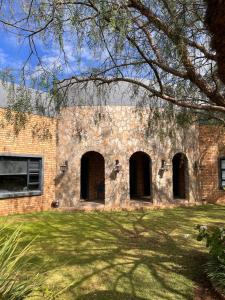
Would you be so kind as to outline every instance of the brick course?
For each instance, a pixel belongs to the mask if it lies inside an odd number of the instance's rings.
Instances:
[[[104,174],[105,182],[105,208],[126,207],[134,205],[130,198],[129,175],[129,161],[132,154],[141,151],[149,155],[151,162],[150,166],[151,198],[153,205],[165,205],[185,203],[193,203],[201,201],[225,203],[225,192],[219,188],[218,158],[225,155],[225,131],[219,127],[205,125],[193,126],[188,129],[177,129],[174,124],[160,124],[160,126],[173,133],[163,138],[149,125],[149,111],[146,107],[137,111],[136,107],[122,106],[108,107],[76,107],[63,110],[59,120],[36,115],[29,115],[25,127],[16,134],[13,127],[4,118],[5,110],[0,108],[0,153],[5,154],[35,155],[44,157],[44,186],[43,195],[5,199],[0,199],[0,216],[15,213],[26,213],[51,209],[51,202],[59,199],[61,207],[79,209],[89,207],[80,202],[81,189],[81,182],[80,173],[82,156],[89,151],[99,152],[104,158],[105,168],[96,156],[90,161],[89,188],[90,200],[95,201],[98,197],[97,188]],[[186,192],[187,198],[182,200],[173,198],[173,170],[172,161],[175,153],[184,153],[187,158]],[[139,162],[137,170],[139,181],[137,180],[137,193],[144,194],[144,185],[140,180],[143,175],[143,165],[139,156]],[[121,170],[117,175],[113,171],[117,158],[122,166]],[[63,174],[60,170],[60,166],[68,160],[68,170]],[[162,159],[166,161],[166,170],[161,170]],[[147,204],[139,202],[138,206]],[[152,205],[149,201],[148,205]]]
[[[0,109],[0,122],[1,126],[0,131],[0,154],[31,155],[43,156],[44,171],[43,194],[39,196],[34,196],[2,199],[0,199],[0,215],[6,215],[16,213],[24,213],[47,210],[51,208],[51,203],[55,198],[55,182],[54,182],[56,171],[56,120],[51,118],[35,115],[27,115],[27,122],[24,128],[19,131],[17,135],[13,127],[5,118],[6,109]]]
[[[225,191],[220,188],[219,183],[219,171],[220,173],[219,164],[219,158],[225,156],[225,133],[224,128],[218,126],[201,125],[199,128],[199,134],[200,168],[201,188],[200,186],[201,198],[202,199],[208,202],[217,203],[215,202],[225,203]]]

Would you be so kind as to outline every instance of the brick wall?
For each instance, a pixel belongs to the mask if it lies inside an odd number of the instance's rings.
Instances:
[[[27,121],[24,128],[22,128],[17,134],[15,131],[14,125],[11,125],[5,118],[5,114],[6,110],[0,108],[0,154],[30,155],[43,156],[44,177],[43,188],[43,194],[40,196],[34,196],[4,199],[0,199],[0,215],[5,215],[15,213],[23,213],[37,211],[47,210],[51,208],[51,203],[55,198],[55,182],[54,182],[56,171],[56,120],[49,118],[36,115],[27,115]]]
[[[104,158],[105,167],[96,156],[91,158],[89,172],[89,193],[92,199],[98,198],[96,187],[104,175],[105,181],[105,206],[121,206],[130,201],[129,178],[129,160],[133,153],[143,151],[152,159],[151,167],[152,171],[151,178],[151,194],[153,203],[157,204],[173,201],[172,166],[172,160],[175,154],[182,152],[188,157],[188,200],[192,202],[203,199],[210,202],[225,202],[225,192],[219,188],[218,163],[218,158],[225,155],[225,133],[221,128],[214,126],[200,126],[199,129],[194,127],[184,131],[176,131],[173,138],[166,137],[162,141],[154,130],[146,137],[146,127],[148,123],[148,113],[145,109],[137,113],[133,107],[107,107],[103,108],[104,119],[96,121],[96,107],[78,107],[73,109],[68,109],[63,112],[58,124],[55,119],[33,115],[29,115],[25,127],[16,134],[13,126],[8,123],[4,117],[5,110],[0,108],[0,153],[5,154],[33,155],[42,156],[44,160],[44,190],[41,196],[24,197],[7,199],[0,199],[0,215],[15,213],[21,213],[46,210],[50,209],[52,201],[55,200],[55,181],[57,193],[56,199],[60,200],[62,206],[69,206],[76,207],[80,200],[80,172],[82,156],[89,151],[95,151],[101,153]],[[141,182],[137,181],[137,192],[143,195],[143,165],[140,160],[137,171],[141,176],[137,176]],[[122,167],[122,171],[115,176],[112,171],[118,158]],[[60,171],[60,166],[68,159],[68,169],[64,175]],[[167,168],[161,175],[160,170],[162,158],[168,164]],[[200,167],[197,173],[194,167],[196,160]],[[58,143],[56,148],[56,139],[58,135]]]
[[[96,107],[78,107],[71,109],[64,110],[58,123],[55,119],[33,115],[29,115],[25,127],[16,134],[12,125],[4,118],[5,110],[0,108],[0,153],[5,154],[33,155],[42,156],[44,160],[44,190],[41,196],[24,197],[7,199],[0,199],[0,215],[15,213],[23,213],[50,209],[52,201],[55,200],[55,187],[56,189],[56,199],[60,200],[62,206],[76,207],[80,200],[80,172],[82,156],[89,151],[95,151],[101,153],[104,158],[105,168],[96,157],[90,163],[89,191],[92,195],[92,199],[97,198],[96,188],[104,174],[105,182],[105,206],[121,206],[128,203],[130,199],[129,174],[129,159],[135,152],[142,151],[151,157],[151,197],[154,204],[165,203],[173,201],[172,160],[175,154],[182,152],[187,156],[188,162],[188,200],[192,202],[203,199],[210,202],[225,202],[225,192],[219,188],[218,163],[218,158],[225,155],[225,134],[223,129],[215,126],[208,126],[192,127],[187,130],[174,131],[173,137],[160,138],[154,130],[146,136],[147,127],[149,123],[149,112],[144,109],[138,112],[133,107],[107,107],[101,108],[104,118],[96,121],[96,113],[100,113]],[[116,159],[119,159],[122,169],[117,175],[113,174]],[[60,171],[60,166],[68,159],[68,169],[63,175]],[[142,194],[144,186],[140,175],[138,185],[138,193]],[[166,160],[167,166],[166,170],[161,173],[160,168],[162,160]],[[139,161],[137,172],[143,174],[142,165]],[[196,161],[200,165],[199,172],[196,172],[195,165]],[[58,143],[56,148],[56,138]],[[174,124],[169,125],[173,128]]]
[[[225,203],[225,191],[219,188],[219,158],[225,155],[225,135],[224,128],[216,126],[203,125],[199,127],[199,134],[200,156],[200,168],[201,188],[200,186],[201,194],[201,198],[206,201],[215,203],[216,202],[221,202]]]

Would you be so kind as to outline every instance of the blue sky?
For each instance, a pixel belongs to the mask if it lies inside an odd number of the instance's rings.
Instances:
[[[35,41],[36,47],[41,58],[44,67],[49,70],[53,70],[57,68],[61,68],[61,73],[60,78],[69,77],[74,74],[79,74],[84,71],[90,66],[96,66],[104,60],[105,54],[101,53],[98,58],[95,53],[91,53],[88,47],[83,47],[79,50],[77,49],[76,44],[71,42],[71,40],[65,38],[64,43],[64,48],[69,64],[65,65],[64,55],[57,45],[48,40],[48,45],[44,45],[42,41],[37,39]],[[0,34],[1,38],[0,43],[0,70],[8,68],[14,72],[20,70],[24,64],[29,54],[29,47],[28,40],[24,39],[19,39],[14,33],[8,32],[0,28]],[[37,64],[38,62],[35,56],[29,62],[27,66],[34,72],[38,73],[40,69]]]
[[[25,60],[28,53],[27,43],[23,42],[19,44],[16,37],[13,33],[9,33],[5,31],[0,29],[0,34],[1,38],[0,43],[0,68],[9,68],[16,69],[20,66],[21,66],[23,61]]]

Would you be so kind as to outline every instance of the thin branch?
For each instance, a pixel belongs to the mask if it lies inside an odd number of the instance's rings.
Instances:
[[[174,97],[161,92],[140,81],[138,81],[134,79],[125,77],[121,78],[112,78],[96,77],[82,78],[74,76],[69,79],[64,79],[60,81],[59,82],[59,90],[63,89],[69,86],[71,86],[77,83],[91,82],[92,81],[96,82],[100,81],[103,84],[109,84],[119,82],[127,82],[136,85],[143,88],[148,91],[153,95],[162,99],[166,100],[166,101],[181,107],[184,107],[197,110],[210,111],[219,111],[225,113],[225,107],[220,106],[216,105],[207,104],[203,105],[194,104],[193,102],[189,101],[188,103],[186,99],[178,99]],[[63,85],[61,84],[66,83]]]
[[[128,7],[130,7],[138,10],[141,14],[147,18],[150,24],[154,24],[155,26],[161,30],[171,39],[175,39],[179,36],[179,32],[174,32],[171,28],[154,14],[148,7],[141,3],[141,1],[137,0],[129,0],[128,5]],[[212,60],[216,60],[216,56],[208,51],[207,50],[204,46],[196,42],[185,37],[182,37],[186,43],[190,46],[195,48],[202,52],[207,58]]]

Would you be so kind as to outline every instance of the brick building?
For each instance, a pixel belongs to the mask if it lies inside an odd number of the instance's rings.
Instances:
[[[25,127],[16,132],[14,126],[5,119],[5,110],[0,108],[0,215],[4,215],[8,214],[47,210],[51,207],[51,203],[55,197],[55,180],[56,172],[56,120],[51,118],[43,117],[36,115],[28,115]]]
[[[13,126],[4,118],[5,108],[0,111],[0,215],[7,214],[47,210],[57,203],[63,208],[103,208],[137,206],[148,206],[172,203],[192,203],[201,201],[216,202],[225,202],[225,138],[224,130],[220,127],[197,124],[186,129],[178,128],[175,123],[163,121],[156,125],[152,120],[152,110],[146,106],[138,106],[129,104],[123,105],[117,102],[112,105],[99,105],[95,103],[84,105],[72,105],[62,110],[59,117],[53,118],[29,114],[25,127],[16,133]]]

